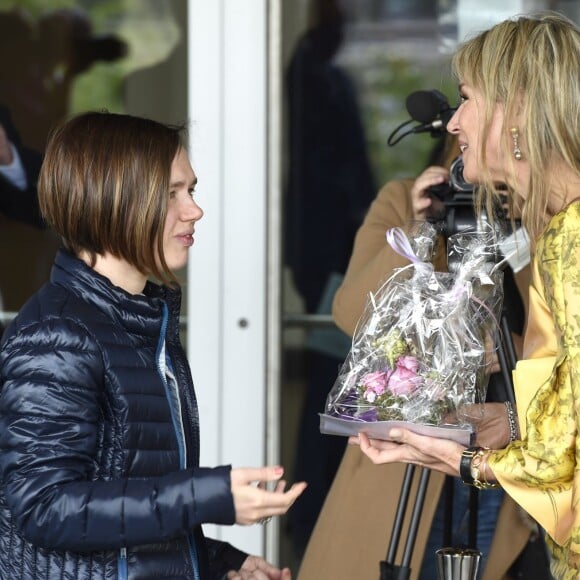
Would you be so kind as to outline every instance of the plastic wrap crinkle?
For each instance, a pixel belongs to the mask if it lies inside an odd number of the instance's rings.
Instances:
[[[387,240],[397,251],[410,259],[411,265],[396,270],[369,299],[354,335],[351,349],[327,398],[325,416],[360,423],[344,431],[345,435],[361,430],[361,423],[403,421],[418,425],[470,428],[477,420],[482,410],[494,349],[494,340],[501,311],[503,274],[494,268],[496,248],[492,233],[460,233],[448,238],[448,258],[453,271],[436,273],[430,260],[436,238],[436,227],[426,222],[416,228],[410,240],[400,228],[387,231]],[[337,432],[325,429],[321,420],[321,431]]]

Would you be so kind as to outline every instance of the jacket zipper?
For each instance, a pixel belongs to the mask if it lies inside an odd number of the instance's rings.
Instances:
[[[119,550],[118,565],[118,580],[128,580],[128,570],[127,553],[127,549],[124,547]]]
[[[162,369],[161,362],[161,356],[168,358],[166,340],[165,341],[168,319],[168,308],[164,302],[163,313],[163,317],[159,344],[158,346],[156,359],[158,372],[165,387],[167,400],[170,406],[171,414],[179,450],[180,468],[185,470],[186,466],[185,445],[183,430],[179,428],[180,422],[175,418],[176,409],[174,408],[173,399],[170,392],[170,386]],[[201,580],[199,574],[197,552],[193,533],[188,534],[188,541],[194,577],[194,580]],[[176,388],[175,396],[179,397],[178,389]],[[165,367],[168,363],[164,361]],[[177,386],[177,378],[175,382]]]

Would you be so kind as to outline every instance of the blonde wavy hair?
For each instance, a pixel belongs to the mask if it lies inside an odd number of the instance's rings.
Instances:
[[[563,15],[553,12],[541,12],[507,20],[465,42],[453,56],[452,66],[455,77],[482,93],[485,104],[483,134],[480,142],[483,180],[480,189],[481,201],[490,207],[495,191],[486,163],[485,148],[495,104],[502,103],[505,108],[501,147],[502,154],[512,160],[510,171],[515,175],[517,162],[513,157],[513,142],[507,124],[519,114],[519,134],[531,172],[527,198],[522,207],[522,220],[532,240],[536,240],[544,228],[549,214],[550,176],[555,163],[565,164],[580,176],[580,29]],[[509,197],[512,205],[515,191],[511,191]]]

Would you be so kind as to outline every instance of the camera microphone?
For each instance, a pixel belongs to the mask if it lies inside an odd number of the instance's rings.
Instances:
[[[446,124],[440,119],[435,120],[435,121],[414,127],[411,131],[413,133],[434,132],[445,131]]]
[[[456,109],[450,107],[446,97],[439,90],[434,89],[430,90],[422,90],[411,93],[406,99],[406,107],[408,112],[412,119],[422,124],[411,129],[411,133],[434,132],[445,132],[447,124],[453,115]]]
[[[422,90],[416,91],[408,95],[405,102],[406,107],[409,114],[415,121],[426,124],[432,122],[439,114],[443,110],[449,106],[445,97],[442,93],[434,89],[430,90]]]
[[[387,140],[388,146],[393,146],[406,136],[412,134],[429,132],[434,137],[438,137],[446,132],[446,126],[456,110],[450,106],[445,95],[435,89],[423,90],[416,91],[408,95],[406,99],[406,107],[411,119],[396,127]],[[406,129],[414,120],[422,124]]]

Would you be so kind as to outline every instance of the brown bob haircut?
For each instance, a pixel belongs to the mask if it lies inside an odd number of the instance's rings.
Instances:
[[[131,264],[144,274],[152,276],[171,286],[177,280],[168,267],[163,252],[163,233],[169,196],[171,165],[182,143],[184,127],[170,126],[148,119],[128,115],[105,112],[87,112],[71,118],[55,128],[49,138],[38,182],[39,203],[43,217],[61,238],[65,248],[78,256],[83,249],[88,253],[93,267],[97,256],[108,253]]]

